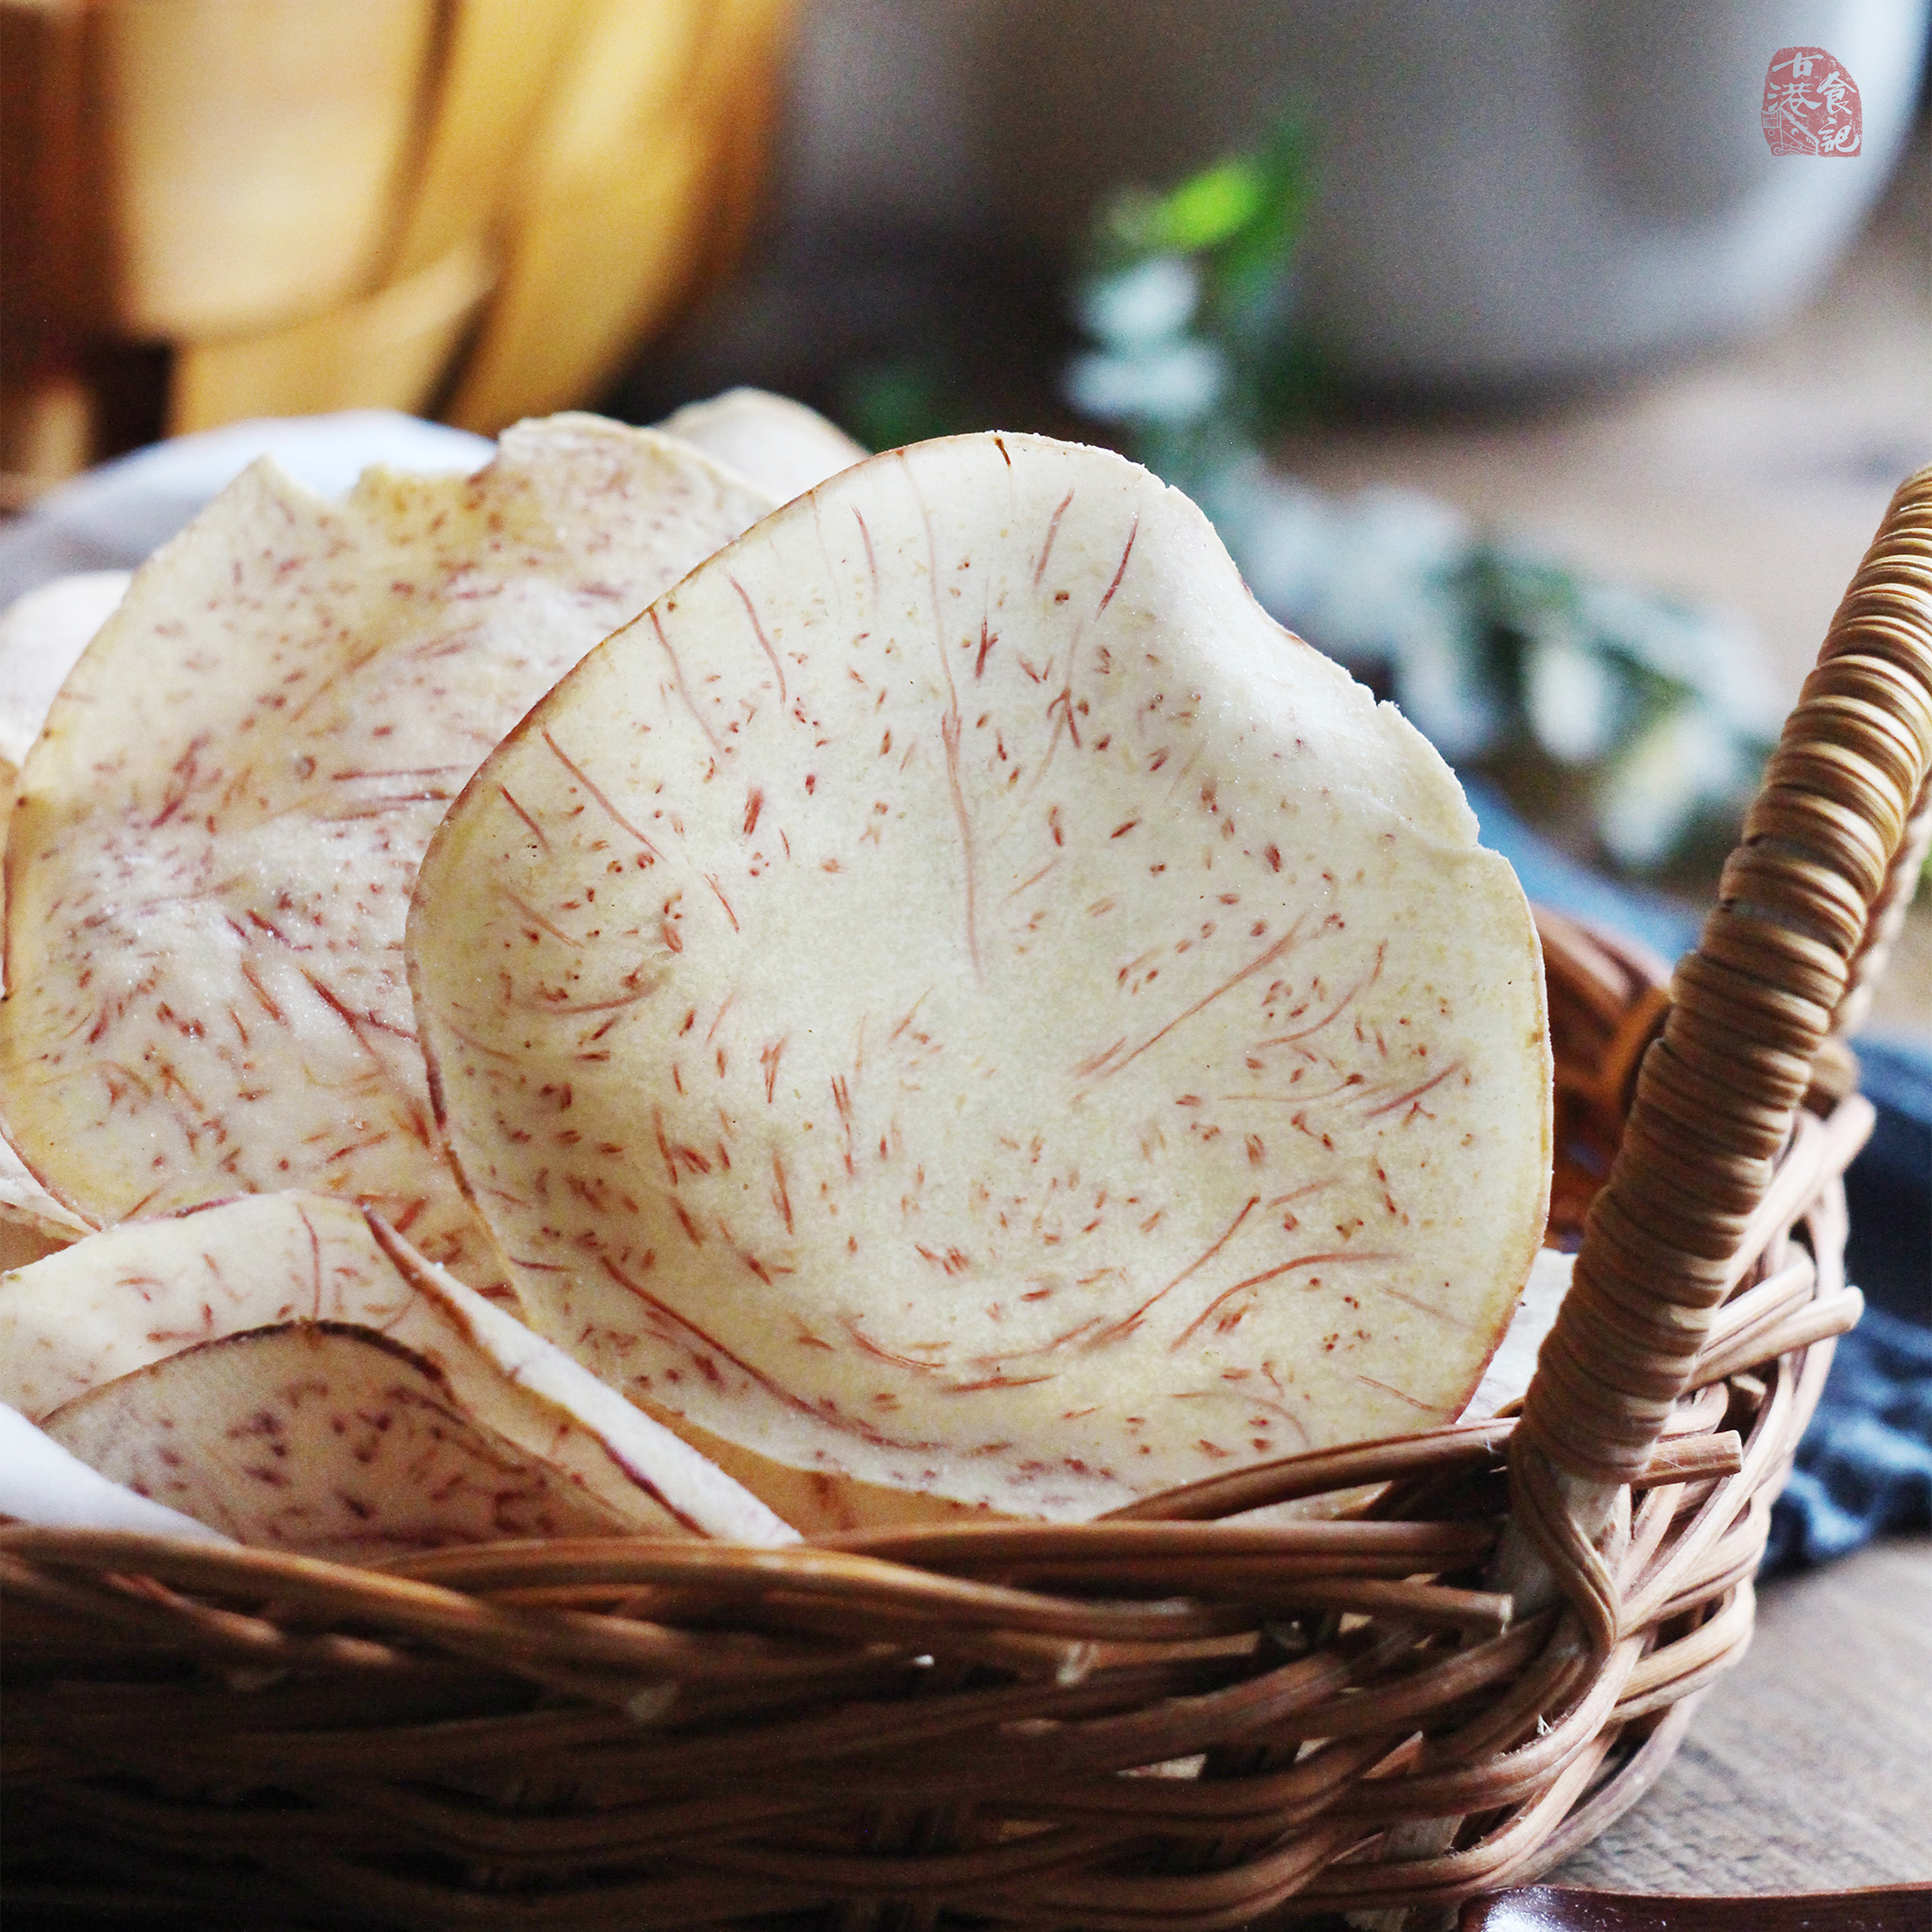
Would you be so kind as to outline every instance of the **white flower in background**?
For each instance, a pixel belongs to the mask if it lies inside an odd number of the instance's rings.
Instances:
[[[1458,577],[1472,554],[1473,541],[1467,521],[1447,505],[1416,492],[1376,487],[1358,493],[1337,515],[1326,581],[1306,614],[1311,636],[1331,653],[1359,665],[1387,663],[1392,672],[1397,700],[1413,723],[1451,760],[1473,756],[1492,745],[1508,720],[1502,696],[1489,689]]]
[[[1213,409],[1226,387],[1228,372],[1225,355],[1208,343],[1184,339],[1123,351],[1089,352],[1074,358],[1065,372],[1065,394],[1072,406],[1103,422],[1133,421],[1171,425],[1197,423]]]
[[[1754,633],[1744,621],[1721,611],[1687,608],[1623,585],[1589,581],[1578,585],[1577,607],[1580,623],[1605,647],[1660,677],[1688,688],[1737,730],[1774,740],[1782,724],[1782,706],[1766,678]]]
[[[1508,718],[1502,699],[1484,683],[1465,623],[1451,599],[1444,600],[1429,628],[1419,623],[1420,606],[1394,664],[1394,693],[1401,711],[1451,762],[1478,756],[1502,738]]]
[[[1200,296],[1200,275],[1192,262],[1176,254],[1162,254],[1084,282],[1077,292],[1077,318],[1084,328],[1098,340],[1118,348],[1143,346],[1181,335],[1194,317]]]
[[[1360,672],[1382,672],[1405,714],[1454,763],[1476,761],[1504,747],[1535,747],[1554,762],[1586,772],[1600,843],[1617,864],[1641,872],[1667,862],[1707,810],[1735,808],[1747,790],[1767,734],[1757,727],[1775,708],[1743,629],[1723,615],[1680,607],[1644,593],[1584,580],[1558,562],[1480,543],[1461,514],[1431,497],[1381,487],[1340,502],[1280,474],[1251,448],[1237,445],[1195,488],[1260,602],[1275,616]]]
[[[1208,477],[1198,494],[1201,507],[1214,524],[1260,605],[1278,621],[1299,633],[1312,634],[1330,577],[1341,512],[1323,494],[1291,479],[1253,451]]]
[[[1627,722],[1630,706],[1627,690],[1602,657],[1592,652],[1572,633],[1535,640],[1527,650],[1524,670],[1524,701],[1531,727],[1540,746],[1561,763],[1575,765],[1595,761],[1609,750]]]
[[[1726,800],[1750,775],[1734,735],[1708,709],[1684,703],[1664,714],[1636,738],[1610,768],[1597,791],[1598,831],[1607,849],[1620,865],[1637,870],[1653,868],[1667,857],[1705,805]]]
[[[1399,661],[1411,650],[1435,651],[1444,641],[1445,626],[1461,635],[1460,601],[1451,580],[1470,556],[1473,542],[1466,521],[1447,505],[1417,492],[1379,486],[1362,490],[1343,506],[1335,525],[1335,548],[1320,611],[1309,613],[1327,651],[1358,661],[1391,658]]]

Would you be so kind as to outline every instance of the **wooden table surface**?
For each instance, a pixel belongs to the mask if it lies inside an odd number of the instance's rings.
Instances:
[[[1645,1893],[1765,1893],[1932,1881],[1932,1536],[1884,1540],[1830,1567],[1773,1579],[1761,1586],[1756,1636],[1742,1663],[1707,1695],[1673,1763],[1650,1793],[1597,1840],[1544,1882]]]

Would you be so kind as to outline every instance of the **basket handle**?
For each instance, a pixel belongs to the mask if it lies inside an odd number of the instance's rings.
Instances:
[[[1932,823],[1932,467],[1902,484],[1844,599],[1766,772],[1696,950],[1677,967],[1667,1025],[1645,1057],[1618,1157],[1590,1214],[1572,1290],[1542,1350],[1519,1432],[1563,1477],[1564,1524],[1551,1521],[1557,1498],[1545,1480],[1539,1500],[1516,1483],[1536,1539],[1550,1554],[1553,1539],[1578,1554],[1600,1525],[1577,1521],[1581,1488],[1624,1485],[1642,1466],[1690,1375],[1718,1303],[1729,1290],[1748,1218],[1764,1195],[1825,1041],[1856,1026],[1911,896]]]

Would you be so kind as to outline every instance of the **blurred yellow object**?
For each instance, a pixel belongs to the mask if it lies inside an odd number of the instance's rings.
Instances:
[[[497,281],[494,258],[478,238],[470,237],[420,271],[309,320],[269,333],[204,342],[186,341],[174,351],[168,396],[167,431],[180,434],[241,419],[373,406],[415,412],[435,392]]]
[[[0,463],[16,497],[157,431],[183,432],[244,417],[377,405],[432,413],[488,433],[517,417],[586,401],[727,261],[746,227],[767,150],[777,79],[797,0],[0,0],[0,219],[7,257],[0,285]]]

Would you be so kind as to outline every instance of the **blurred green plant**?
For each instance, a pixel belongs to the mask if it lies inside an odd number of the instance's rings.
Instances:
[[[1265,608],[1392,696],[1448,759],[1491,775],[1533,818],[1627,871],[1654,875],[1728,843],[1773,741],[1776,720],[1753,670],[1749,641],[1727,617],[1592,579],[1483,536],[1445,505],[1411,492],[1379,488],[1337,502],[1297,483],[1265,460],[1265,440],[1295,419],[1318,415],[1329,393],[1317,351],[1297,325],[1295,260],[1317,187],[1303,121],[1288,114],[1254,155],[1220,161],[1160,195],[1140,187],[1116,194],[1097,212],[1073,307],[1089,346],[1068,363],[1063,392],[1080,414],[1109,425],[1135,457],[1202,505]]]
[[[974,428],[971,412],[961,405],[960,383],[941,358],[908,357],[880,364],[868,364],[850,371],[840,385],[836,415],[848,432],[870,450],[880,451]]]
[[[1293,264],[1314,196],[1313,152],[1299,115],[1283,115],[1258,153],[1221,161],[1162,195],[1131,187],[1108,199],[1097,215],[1075,295],[1076,318],[1095,346],[1071,361],[1064,380],[1068,399],[1084,414],[1125,428],[1141,460],[1169,481],[1189,492],[1253,451],[1259,440],[1313,409],[1320,389],[1319,369],[1293,323]]]

